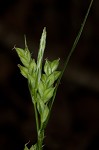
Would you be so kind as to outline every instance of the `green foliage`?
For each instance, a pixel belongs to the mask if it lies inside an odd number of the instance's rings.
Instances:
[[[75,48],[77,45],[84,27],[85,23],[89,13],[91,7],[93,2],[93,0],[91,0],[90,4],[84,19],[79,32],[78,33],[77,37],[76,37],[70,52],[64,64],[64,66],[62,72],[61,71],[57,71],[57,69],[59,65],[59,59],[58,59],[51,61],[50,62],[47,58],[45,61],[44,67],[42,69],[43,57],[46,44],[46,28],[44,28],[43,32],[41,37],[39,50],[37,60],[37,62],[36,63],[34,58],[32,59],[30,52],[27,45],[26,38],[25,39],[25,47],[24,49],[15,47],[17,53],[23,65],[18,65],[19,68],[21,73],[28,81],[28,85],[34,107],[36,123],[37,131],[37,142],[34,146],[33,144],[30,149],[25,144],[24,150],[42,150],[43,147],[42,146],[44,138],[44,131],[48,122],[52,107],[56,94],[60,81],[68,63],[73,52],[74,52]]]
[[[23,49],[15,47],[17,48],[15,48],[18,55],[23,65],[23,66],[19,64],[18,66],[22,75],[28,80],[28,84],[32,100],[33,104],[34,104],[36,121],[38,138],[37,145],[31,147],[30,150],[34,150],[37,146],[37,150],[40,150],[42,146],[43,136],[44,136],[42,132],[44,124],[46,121],[48,117],[50,109],[49,107],[49,103],[51,100],[53,96],[55,88],[55,82],[59,77],[61,73],[60,71],[56,71],[58,67],[59,63],[59,59],[52,61],[52,62],[46,59],[45,64],[43,70],[42,68],[43,58],[46,42],[46,28],[44,28],[41,38],[40,42],[40,46],[37,59],[37,63],[36,63],[34,58],[33,60],[30,53],[25,38],[25,48]],[[25,144],[25,149],[23,150],[29,150],[27,146]],[[43,72],[45,73],[42,73]]]

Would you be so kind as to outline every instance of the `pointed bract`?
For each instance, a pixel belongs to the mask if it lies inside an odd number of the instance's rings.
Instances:
[[[19,64],[18,66],[20,69],[22,75],[26,78],[28,78],[28,69],[27,68],[22,66]]]
[[[59,63],[59,61],[60,59],[58,59],[51,62],[51,69],[53,73],[58,67]]]

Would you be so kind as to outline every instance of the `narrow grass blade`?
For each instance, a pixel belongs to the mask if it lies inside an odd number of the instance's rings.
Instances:
[[[91,8],[92,6],[93,0],[91,0],[91,1],[88,8],[87,12],[81,26],[79,31],[72,46],[72,47],[68,56],[66,59],[63,69],[57,82],[56,85],[52,100],[49,107],[50,109],[49,117],[48,118],[45,124],[45,128],[47,124],[50,116],[51,111],[54,101],[58,87],[60,83],[62,77],[64,73],[68,63],[71,57],[71,56],[73,53],[78,43],[80,38],[85,25],[87,19]]]

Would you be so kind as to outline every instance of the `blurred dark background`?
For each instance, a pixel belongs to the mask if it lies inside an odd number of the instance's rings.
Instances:
[[[28,90],[27,84],[27,80],[21,75],[17,65],[20,61],[16,53],[13,49],[14,45],[24,48],[24,33],[27,37],[27,40],[29,48],[34,58],[38,57],[37,56],[37,52],[39,47],[39,42],[42,31],[46,25],[47,31],[47,42],[45,54],[44,58],[55,59],[60,58],[60,69],[62,69],[64,65],[64,62],[70,50],[74,40],[77,34],[82,22],[89,4],[90,0],[66,0],[68,1],[60,0],[8,0],[10,1],[1,0],[0,3],[0,150],[23,150],[24,144],[30,141],[29,146],[30,146],[36,142],[36,131],[33,107],[30,96]],[[49,123],[47,127],[45,139],[45,150],[60,150],[64,149],[69,150],[99,150],[99,0],[94,0],[92,8],[85,27],[79,43],[75,51],[72,56],[61,82],[53,108],[51,116]]]

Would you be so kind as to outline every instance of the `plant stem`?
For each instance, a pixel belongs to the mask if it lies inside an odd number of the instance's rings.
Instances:
[[[36,105],[36,103],[34,103],[34,107],[35,115],[36,124],[37,134],[38,136],[39,128],[39,123],[37,110]]]
[[[28,82],[28,86],[30,93],[31,97],[34,107],[35,116],[36,124],[37,135],[38,135],[39,129],[39,122],[37,109],[36,105],[35,94],[33,98],[30,85]]]
[[[44,130],[40,130],[38,136],[38,150],[42,150],[43,148],[42,143],[43,145],[44,134]]]
[[[34,105],[35,118],[36,122],[37,136],[37,150],[42,150],[43,147],[42,146],[43,141],[44,137],[44,130],[41,130],[39,126],[39,121],[38,117],[37,104],[36,106],[37,103],[35,101],[36,94],[35,93],[34,98],[33,100],[31,89],[29,83],[28,84],[29,90],[31,95],[32,101]]]

